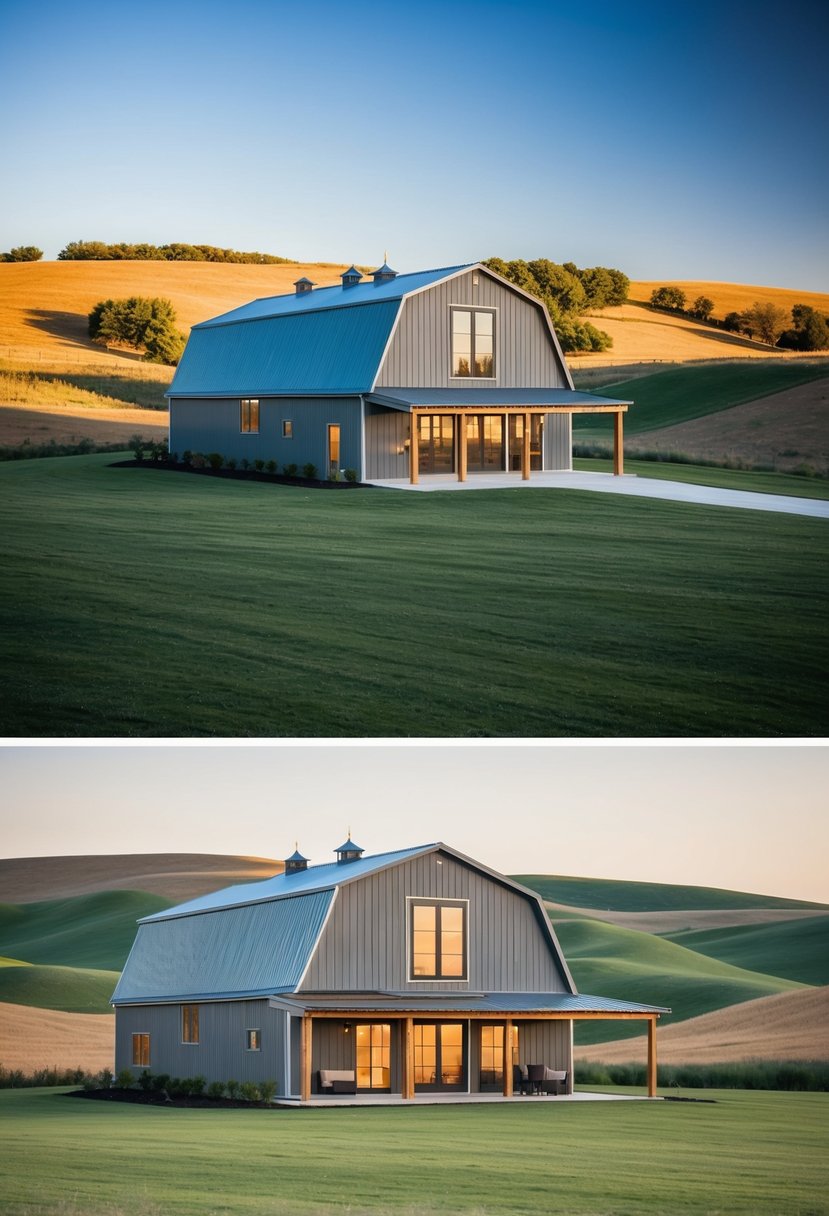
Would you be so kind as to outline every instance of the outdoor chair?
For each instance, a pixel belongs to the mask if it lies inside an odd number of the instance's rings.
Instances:
[[[540,1095],[544,1084],[546,1071],[546,1066],[542,1064],[527,1064],[528,1079],[531,1086],[531,1093]]]
[[[514,1063],[513,1068],[513,1090],[514,1094],[524,1095],[533,1091],[527,1073],[526,1068]]]

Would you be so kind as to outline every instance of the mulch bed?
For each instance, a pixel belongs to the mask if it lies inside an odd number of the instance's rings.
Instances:
[[[265,1106],[259,1103],[236,1099],[224,1098],[213,1100],[205,1096],[195,1097],[190,1096],[171,1098],[161,1092],[112,1088],[92,1090],[75,1090],[65,1095],[66,1097],[155,1106],[163,1106],[181,1108],[222,1108],[275,1109],[270,1103]]]
[[[298,476],[289,477],[282,474],[273,474],[253,469],[244,470],[238,469],[233,470],[225,468],[215,470],[209,467],[198,468],[188,465],[166,461],[144,461],[126,460],[114,462],[110,467],[176,472],[226,479],[267,482],[273,484],[289,485],[316,489],[347,490],[377,488],[358,482],[311,479]]]

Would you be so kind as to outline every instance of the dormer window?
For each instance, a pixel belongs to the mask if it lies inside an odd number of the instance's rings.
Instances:
[[[413,899],[410,903],[409,915],[410,929],[410,980],[467,980],[467,901],[445,901]]]
[[[495,345],[495,313],[491,310],[451,308],[451,376],[461,378],[482,378],[491,379],[495,377],[494,349]]]

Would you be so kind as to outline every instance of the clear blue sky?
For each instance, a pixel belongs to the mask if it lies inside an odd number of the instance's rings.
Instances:
[[[592,4],[513,2],[281,0],[144,0],[139,4],[0,0],[0,158],[5,178],[0,207],[0,249],[36,243],[50,259],[71,239],[190,241],[268,251],[302,259],[376,263],[388,248],[391,264],[402,271],[499,255],[617,266],[634,278],[719,280],[829,291],[828,186],[825,80],[829,7],[824,0],[670,3],[659,0],[596,0]]]
[[[508,746],[487,741],[481,746],[282,745],[10,746],[0,750],[0,776],[4,797],[0,815],[0,852],[5,856],[178,852],[201,852],[286,858],[296,843],[316,863],[330,860],[351,827],[355,841],[371,853],[441,840],[505,873],[532,872],[714,886],[829,903],[829,815],[827,811],[829,752],[822,746]]]

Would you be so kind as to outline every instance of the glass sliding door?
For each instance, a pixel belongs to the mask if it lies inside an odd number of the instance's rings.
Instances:
[[[390,1091],[391,1084],[390,1069],[390,1051],[391,1029],[390,1024],[357,1024],[356,1029],[356,1076],[358,1089]]]
[[[509,470],[520,472],[522,467],[522,453],[524,433],[524,415],[509,415]],[[530,471],[542,471],[542,415],[531,415],[530,444]]]
[[[454,450],[454,420],[452,415],[417,415],[419,450],[419,472],[425,474],[453,473],[455,467]]]
[[[466,1088],[465,1052],[466,1030],[464,1023],[440,1022],[414,1025],[414,1080],[416,1089],[428,1091],[458,1091]]]
[[[480,1027],[479,1085],[482,1092],[502,1092],[505,1066],[510,1067],[518,1058],[518,1027],[513,1025],[512,1048],[505,1061],[504,1045],[505,1041],[505,1025],[484,1025]]]
[[[504,415],[470,415],[462,419],[462,425],[466,425],[467,443],[467,467],[469,472],[496,472],[504,470]]]

